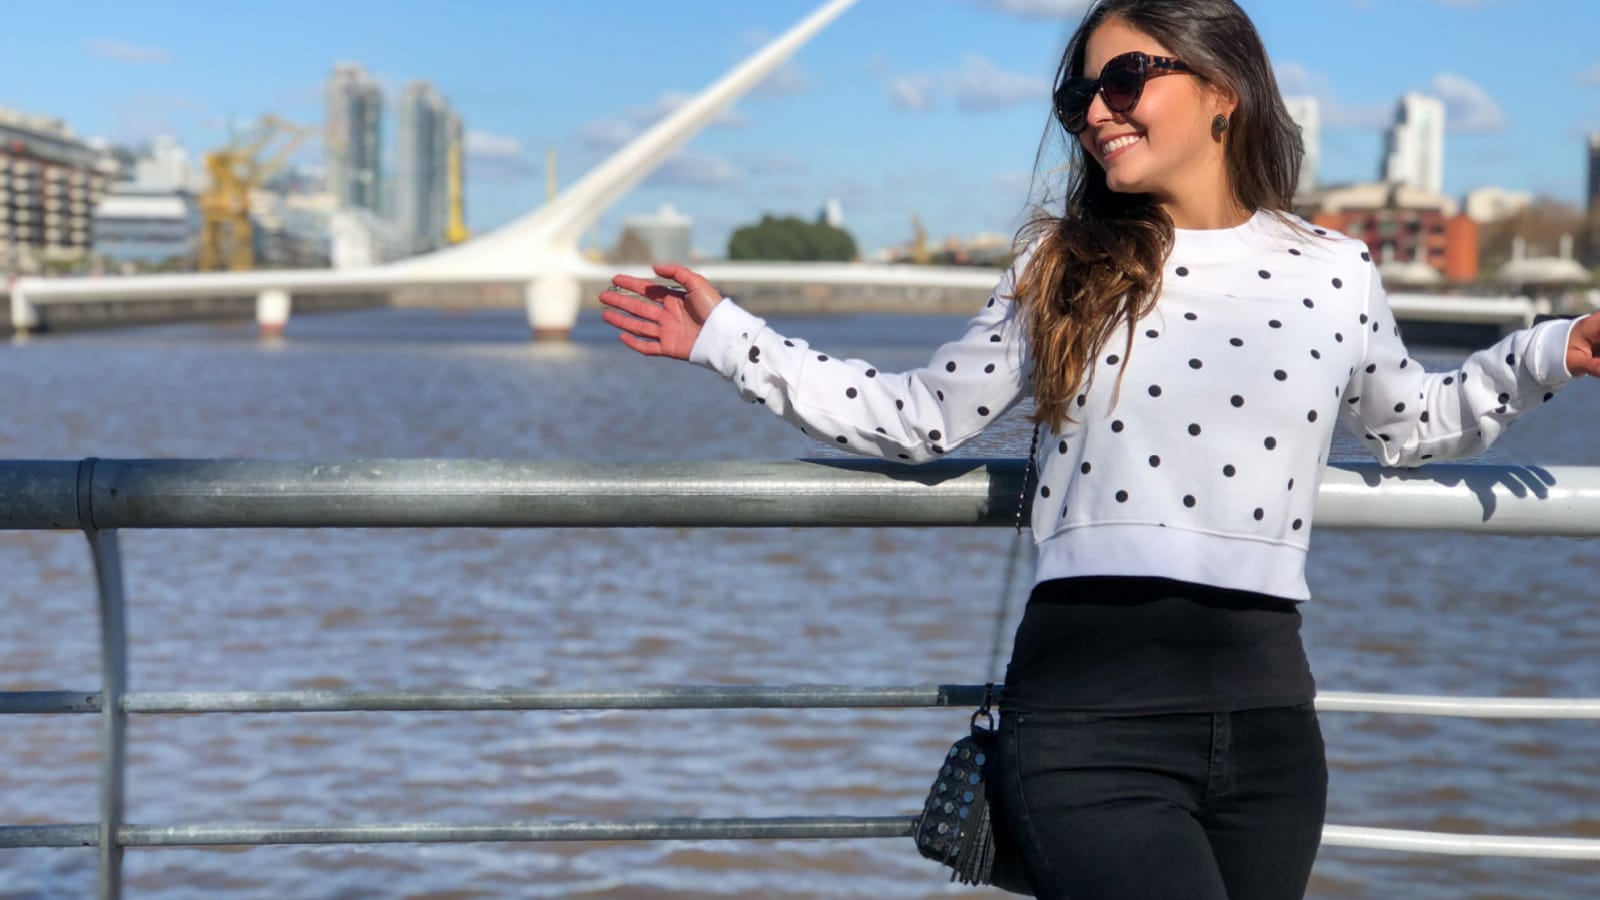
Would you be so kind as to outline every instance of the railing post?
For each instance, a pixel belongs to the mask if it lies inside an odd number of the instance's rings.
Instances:
[[[101,700],[100,813],[97,844],[99,861],[97,887],[97,900],[121,900],[123,848],[118,840],[124,812],[126,748],[126,714],[123,701],[127,674],[125,599],[117,531],[94,528],[92,512],[92,478],[95,460],[90,458],[80,463],[78,489],[80,519],[93,556],[101,622],[101,661],[102,677]]]

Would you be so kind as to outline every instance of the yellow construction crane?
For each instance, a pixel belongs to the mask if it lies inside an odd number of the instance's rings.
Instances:
[[[249,201],[251,192],[284,165],[291,154],[313,134],[313,130],[270,115],[262,117],[256,128],[243,137],[205,155],[209,183],[199,199],[202,221],[199,267],[202,271],[232,270],[239,271],[253,269],[255,261]],[[264,156],[269,145],[280,138],[284,140],[270,156]]]
[[[447,181],[448,197],[448,223],[445,237],[448,244],[459,244],[469,239],[470,233],[464,221],[464,195],[463,152],[458,132],[457,136],[453,136],[449,144]]]

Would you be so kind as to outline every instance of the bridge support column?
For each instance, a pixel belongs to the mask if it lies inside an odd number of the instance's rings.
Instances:
[[[578,317],[581,286],[576,278],[559,275],[549,275],[531,281],[524,287],[528,321],[536,341],[569,339]]]
[[[10,319],[14,335],[23,337],[40,326],[36,309],[17,284],[13,281],[9,295],[10,309]]]
[[[282,335],[291,314],[292,301],[289,292],[279,289],[267,289],[258,294],[256,305],[256,317],[260,335],[264,337],[278,337]]]

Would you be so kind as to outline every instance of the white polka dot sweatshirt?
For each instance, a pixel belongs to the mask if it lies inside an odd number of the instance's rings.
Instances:
[[[1387,466],[1411,466],[1479,454],[1522,412],[1542,403],[1571,378],[1564,356],[1571,322],[1554,320],[1509,335],[1451,372],[1430,373],[1408,356],[1374,264],[1361,242],[1304,224],[1305,234],[1260,211],[1245,224],[1227,230],[1179,230],[1164,269],[1163,291],[1152,313],[1136,324],[1132,353],[1126,353],[1126,329],[1112,332],[1059,434],[1042,427],[1031,522],[1038,553],[1037,580],[1084,575],[1156,576],[1301,600],[1310,598],[1303,571],[1314,508],[1335,421],[1341,418],[1378,460]],[[902,373],[881,372],[864,360],[841,359],[776,332],[726,298],[715,307],[691,352],[691,360],[730,378],[741,394],[838,449],[909,463],[929,461],[961,445],[1032,392],[1030,348],[1011,287],[1032,253],[1021,253],[959,339],[939,347],[926,367]],[[1124,376],[1119,398],[1112,400],[1118,374]]]

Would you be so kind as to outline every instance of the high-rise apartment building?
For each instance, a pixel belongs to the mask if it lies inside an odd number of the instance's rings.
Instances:
[[[364,209],[375,212],[380,211],[382,191],[381,157],[383,97],[380,85],[357,63],[341,63],[336,65],[327,87],[324,141],[325,145],[327,185],[340,207]]]
[[[1284,101],[1290,115],[1300,128],[1304,150],[1298,182],[1296,188],[1296,195],[1305,196],[1316,190],[1318,183],[1318,168],[1320,157],[1320,115],[1317,98],[1310,96],[1287,96]]]
[[[1439,98],[1413,93],[1404,96],[1398,105],[1395,122],[1387,134],[1385,162],[1381,175],[1384,181],[1402,184],[1437,193],[1443,191],[1443,156],[1446,116],[1443,102]]]
[[[396,183],[396,217],[403,232],[411,238],[418,253],[443,246],[449,221],[451,146],[460,139],[460,120],[429,82],[413,82],[405,87],[398,108],[398,137]]]
[[[0,109],[0,272],[38,271],[46,262],[81,260],[91,248],[93,212],[117,173],[117,164],[108,151],[78,139],[62,121]]]

